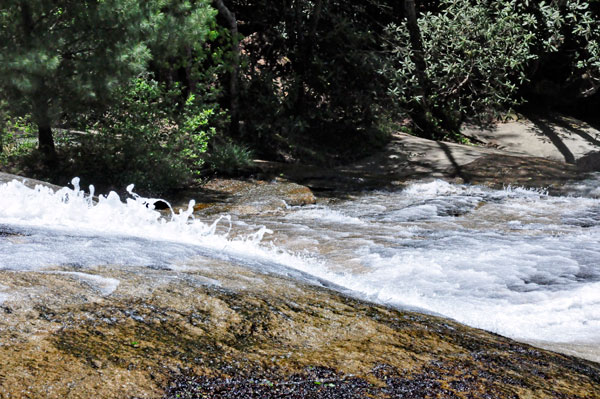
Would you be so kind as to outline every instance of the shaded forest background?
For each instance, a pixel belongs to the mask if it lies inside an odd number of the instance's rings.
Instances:
[[[283,0],[275,2],[266,0],[2,0],[0,10],[0,161],[2,170],[50,179],[62,185],[77,174],[84,182],[119,188],[133,182],[143,192],[159,194],[182,188],[213,174],[250,174],[253,158],[330,166],[363,157],[383,146],[392,131],[401,130],[437,140],[469,141],[459,133],[464,122],[488,124],[518,112],[571,114],[599,127],[600,85],[600,1],[566,0],[533,1],[455,0]]]

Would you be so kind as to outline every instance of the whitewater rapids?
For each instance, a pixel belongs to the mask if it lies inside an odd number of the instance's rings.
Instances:
[[[65,272],[97,284],[106,296],[118,288],[118,280],[100,281],[85,273],[87,267],[102,265],[143,266],[176,270],[186,267],[186,260],[202,255],[319,282],[324,281],[355,296],[401,308],[417,309],[446,316],[468,325],[484,329],[516,339],[548,346],[585,348],[590,358],[598,360],[600,356],[592,348],[600,346],[600,200],[596,198],[597,180],[573,187],[573,195],[551,196],[542,191],[509,188],[496,190],[475,186],[451,184],[443,181],[415,182],[400,190],[392,192],[370,192],[319,205],[291,208],[258,216],[221,217],[214,220],[206,220],[193,215],[193,202],[184,210],[167,217],[152,208],[152,200],[138,197],[129,186],[129,197],[124,201],[114,192],[93,201],[92,195],[81,190],[75,178],[72,187],[55,191],[41,186],[31,189],[16,181],[0,185],[0,270],[39,272],[53,272],[57,266],[68,266],[75,270]],[[11,298],[9,287],[0,286],[0,303]]]

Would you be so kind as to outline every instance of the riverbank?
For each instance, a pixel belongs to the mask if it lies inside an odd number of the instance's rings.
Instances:
[[[574,193],[573,183],[586,178],[589,174],[600,169],[600,131],[582,122],[565,118],[556,118],[550,121],[538,117],[535,124],[527,119],[496,124],[486,128],[466,127],[463,133],[478,145],[471,145],[434,141],[399,132],[392,134],[390,141],[381,151],[357,162],[330,168],[256,160],[254,172],[248,180],[220,178],[209,180],[201,189],[181,191],[174,199],[179,206],[185,206],[187,198],[196,198],[204,208],[220,211],[229,207],[260,200],[261,191],[272,199],[277,191],[282,191],[282,200],[287,201],[285,184],[292,183],[308,187],[318,198],[327,199],[367,190],[397,190],[410,181],[440,179],[452,182],[487,186],[495,188],[514,187],[541,188],[552,194]],[[292,200],[288,205],[310,204],[312,200],[308,202]],[[255,194],[251,186],[259,187]],[[557,138],[551,142],[547,135]],[[566,162],[565,153],[571,154]]]
[[[470,145],[429,140],[398,132],[392,134],[391,140],[383,150],[369,157],[354,163],[324,170],[316,167],[278,164],[270,162],[259,162],[258,166],[265,177],[282,176],[292,181],[307,185],[316,191],[340,191],[395,188],[402,185],[404,181],[438,178],[470,184],[481,184],[497,188],[506,186],[542,187],[560,193],[564,183],[583,178],[586,174],[600,169],[600,131],[580,121],[559,117],[551,119],[537,117],[534,122],[529,119],[494,124],[485,128],[468,126],[462,132],[476,144]]]

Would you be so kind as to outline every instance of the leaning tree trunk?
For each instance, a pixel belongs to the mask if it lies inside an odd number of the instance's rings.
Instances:
[[[239,75],[240,53],[240,46],[239,41],[238,26],[235,14],[228,9],[222,0],[214,0],[216,6],[218,10],[228,22],[232,41],[232,69],[230,75],[230,84],[229,88],[230,102],[230,113],[231,117],[230,128],[230,134],[235,137],[239,136],[240,125],[239,108]]]

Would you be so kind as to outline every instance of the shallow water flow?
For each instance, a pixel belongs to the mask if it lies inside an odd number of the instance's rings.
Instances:
[[[600,203],[597,199],[548,196],[541,192],[516,189],[497,191],[477,187],[459,186],[437,181],[429,183],[417,183],[398,193],[383,192],[366,194],[325,207],[299,208],[267,225],[275,231],[287,233],[286,245],[292,245],[303,230],[313,239],[314,251],[320,255],[323,267],[336,273],[336,283],[360,292],[374,300],[399,306],[414,307],[445,315],[467,324],[519,339],[555,342],[600,342]]]
[[[174,269],[183,267],[187,259],[200,255],[315,281],[329,281],[362,297],[400,307],[415,308],[448,316],[466,324],[522,340],[594,347],[600,340],[600,200],[592,198],[547,196],[544,192],[520,189],[493,190],[474,186],[454,185],[441,181],[415,183],[398,192],[371,192],[323,205],[292,208],[259,216],[235,218],[223,217],[216,221],[194,219],[191,209],[166,219],[146,205],[148,200],[135,196],[123,202],[113,193],[95,203],[77,187],[56,192],[40,187],[32,190],[16,182],[0,185],[0,269],[47,272],[59,265],[74,268],[70,275],[95,283],[108,295],[118,286],[118,281],[96,281],[85,274],[85,267],[105,264]],[[10,290],[0,285],[0,303],[10,297]]]

